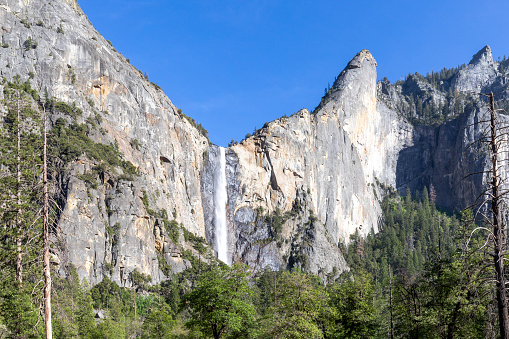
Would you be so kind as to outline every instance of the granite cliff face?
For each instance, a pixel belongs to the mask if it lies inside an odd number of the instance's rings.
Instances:
[[[376,61],[366,49],[358,53],[338,76],[331,89],[312,113],[306,109],[268,123],[251,137],[225,150],[225,167],[227,186],[228,253],[231,260],[248,263],[255,270],[299,267],[326,278],[333,278],[348,269],[339,247],[355,232],[364,235],[379,229],[381,217],[380,203],[386,188],[391,186],[403,191],[408,187],[413,191],[433,186],[437,193],[436,204],[451,209],[462,209],[479,194],[485,178],[477,175],[463,181],[465,175],[486,167],[486,156],[467,146],[481,134],[483,126],[471,124],[481,120],[485,111],[483,101],[465,92],[494,90],[501,104],[508,98],[505,63],[494,62],[489,47],[485,47],[464,67],[437,81],[414,75],[399,83],[377,82]],[[183,249],[199,255],[188,234],[204,237],[213,249],[216,241],[214,212],[217,205],[214,195],[219,149],[208,141],[186,116],[182,115],[157,85],[151,83],[97,32],[74,0],[32,1],[0,0],[0,18],[2,38],[0,52],[0,75],[11,82],[17,77],[39,91],[81,110],[82,114],[72,118],[57,112],[50,117],[51,126],[60,118],[90,127],[88,137],[96,142],[115,145],[123,160],[131,162],[138,172],[132,180],[125,177],[121,167],[99,174],[92,171],[99,163],[85,154],[67,163],[58,174],[59,199],[62,210],[54,235],[54,262],[62,275],[72,263],[80,276],[94,285],[107,276],[125,286],[130,286],[129,273],[136,269],[151,276],[155,283],[189,267],[191,262],[181,256]],[[89,186],[83,176],[95,173],[98,185]],[[442,120],[429,123],[437,111]]]
[[[376,62],[368,50],[363,50],[353,59],[338,77],[327,97],[313,114],[304,109],[289,117],[282,118],[267,124],[252,137],[231,148],[235,156],[230,204],[231,225],[234,236],[230,249],[235,259],[247,262],[254,266],[267,265],[275,269],[297,265],[318,273],[342,272],[346,266],[337,245],[349,240],[349,235],[357,231],[364,235],[372,230],[377,231],[381,212],[379,203],[382,196],[380,184],[395,186],[398,152],[411,140],[412,128],[384,105],[377,100]],[[277,211],[298,216],[286,218],[279,236],[275,235],[268,222],[265,230],[261,218],[274,215]],[[302,232],[310,232],[314,241],[302,249]],[[309,223],[312,218],[313,231],[301,229],[295,225]],[[301,259],[296,263],[295,255]]]
[[[292,115],[268,123],[252,137],[230,148],[237,157],[231,157],[229,183],[230,251],[234,260],[246,262],[255,267],[287,268],[298,266],[325,277],[347,269],[337,244],[348,241],[351,234],[357,232],[361,235],[378,231],[381,216],[380,203],[387,187],[394,187],[404,194],[407,187],[413,192],[432,189],[436,204],[451,211],[458,211],[473,204],[482,192],[486,178],[484,174],[470,175],[486,170],[489,165],[486,154],[477,143],[486,127],[487,104],[472,92],[497,91],[498,105],[507,105],[507,83],[505,74],[499,71],[501,63],[494,63],[490,47],[486,46],[474,56],[468,65],[428,79],[416,74],[399,83],[376,82],[376,61],[366,49],[355,56],[337,78],[332,88],[312,114],[304,109]],[[283,213],[281,230],[275,231],[273,217]],[[506,114],[498,114],[500,124],[508,124]]]
[[[100,114],[102,133],[93,133],[89,136],[95,141],[107,144],[116,142],[124,158],[136,166],[140,174],[133,182],[118,180],[113,177],[102,181],[96,189],[89,189],[78,177],[94,165],[83,159],[77,159],[68,165],[66,175],[61,179],[65,197],[62,214],[55,236],[60,249],[57,254],[61,269],[72,262],[82,278],[87,278],[91,285],[100,282],[108,270],[115,281],[128,284],[126,275],[135,269],[152,276],[154,283],[164,278],[157,262],[156,243],[169,243],[168,237],[162,237],[157,219],[149,215],[142,199],[145,192],[152,210],[165,210],[189,231],[204,236],[204,219],[201,200],[200,172],[203,166],[203,155],[209,147],[208,142],[188,121],[179,115],[176,108],[162,91],[148,81],[94,29],[75,1],[24,1],[0,0],[0,18],[3,47],[0,51],[0,75],[11,81],[18,74],[22,82],[28,81],[42,95],[46,90],[51,97],[69,104],[75,103],[84,113],[76,119],[79,124]],[[117,240],[108,235],[108,227],[115,228]],[[181,257],[171,257],[173,261],[183,261]],[[53,124],[58,116],[53,116]],[[176,262],[176,266],[184,264]]]

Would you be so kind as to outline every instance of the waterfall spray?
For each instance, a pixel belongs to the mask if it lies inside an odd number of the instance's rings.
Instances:
[[[229,265],[227,237],[227,226],[226,211],[227,199],[226,176],[226,171],[225,150],[223,147],[219,147],[219,163],[214,174],[214,192],[215,236],[218,255],[218,259]]]

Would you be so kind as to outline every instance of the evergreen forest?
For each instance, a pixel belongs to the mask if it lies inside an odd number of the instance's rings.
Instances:
[[[383,217],[379,232],[363,238],[356,233],[342,249],[350,269],[336,280],[320,278],[297,269],[289,270],[253,272],[242,264],[225,265],[211,258],[208,263],[200,261],[190,253],[183,253],[193,266],[159,284],[151,284],[151,277],[134,271],[129,276],[134,288],[121,287],[109,278],[92,287],[86,280],[80,281],[74,267],[66,267],[65,278],[52,271],[51,291],[53,336],[59,338],[339,338],[498,338],[498,321],[491,258],[485,245],[487,235],[468,209],[460,214],[449,214],[435,207],[435,190],[431,187],[419,192],[407,192],[403,197],[390,189],[382,201]],[[92,188],[100,176],[120,168],[124,170],[115,180],[132,180],[137,174],[132,164],[124,160],[115,143],[106,145],[92,141],[90,134],[100,132],[101,112],[81,125],[75,121],[81,109],[34,92],[29,84],[4,80],[4,107],[7,113],[0,130],[1,221],[0,242],[0,338],[45,338],[44,289],[47,284],[43,272],[43,223],[41,212],[43,203],[42,176],[43,115],[47,110],[60,115],[48,134],[49,164],[48,179],[51,183],[50,225],[60,216],[61,199],[58,179],[70,161],[84,154],[98,163],[91,172],[83,174],[82,179]],[[206,245],[188,234],[200,249]],[[50,247],[60,246],[56,241]]]

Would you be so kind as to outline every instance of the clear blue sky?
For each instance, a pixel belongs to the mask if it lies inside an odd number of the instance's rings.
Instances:
[[[378,78],[388,77],[393,82],[412,72],[424,73],[469,62],[472,55],[487,44],[491,46],[495,58],[509,53],[508,15],[509,1],[361,1],[316,1],[174,0],[80,0],[79,4],[99,32],[139,69],[149,74],[150,80],[160,85],[175,105],[185,113],[204,125],[213,143],[224,146],[233,138],[238,141],[258,127],[285,114],[289,115],[304,107],[312,110],[319,102],[324,90],[359,50],[369,49],[378,62]]]

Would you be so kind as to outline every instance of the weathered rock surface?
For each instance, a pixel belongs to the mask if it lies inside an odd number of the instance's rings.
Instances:
[[[102,116],[105,135],[97,132],[93,139],[106,144],[116,142],[121,153],[138,168],[140,175],[135,182],[117,181],[102,185],[96,190],[89,190],[90,199],[84,183],[75,176],[83,171],[83,164],[70,164],[71,170],[65,184],[67,199],[57,234],[60,247],[61,267],[71,263],[76,266],[81,278],[87,278],[91,285],[101,281],[104,275],[106,264],[113,265],[112,278],[120,284],[134,268],[152,276],[154,283],[163,279],[156,256],[155,219],[148,214],[141,200],[143,192],[147,193],[151,209],[158,211],[164,209],[192,232],[203,236],[205,231],[201,199],[200,173],[203,166],[203,154],[208,148],[208,141],[187,120],[180,117],[175,107],[162,91],[148,81],[95,30],[74,0],[30,1],[0,0],[0,20],[3,46],[0,50],[0,75],[11,81],[18,74],[22,82],[27,81],[42,94],[47,90],[49,95],[69,104],[74,103],[83,110],[83,115],[77,118],[77,123],[83,123],[96,112]],[[106,227],[113,227],[116,223],[120,224],[117,244],[118,248],[111,248]]]
[[[453,80],[454,89],[461,92],[482,92],[484,93],[489,92],[490,87],[494,83],[496,78],[501,75],[498,71],[498,65],[493,60],[491,48],[486,46],[474,55],[468,65],[464,69],[460,70]]]
[[[337,245],[349,240],[349,236],[357,230],[365,235],[373,229],[377,231],[381,214],[380,201],[382,194],[380,184],[396,186],[396,167],[399,151],[412,141],[412,127],[377,99],[376,62],[370,53],[364,49],[353,59],[338,77],[328,96],[319,109],[313,113],[304,109],[290,116],[268,123],[252,137],[230,148],[237,156],[234,167],[236,173],[229,197],[229,205],[233,231],[236,236],[230,244],[233,258],[250,263],[254,266],[277,268],[293,266],[292,255],[296,255],[295,247],[300,247],[303,241],[297,234],[303,231],[301,226],[307,223],[312,215],[312,245],[299,249],[299,253],[306,254],[307,269],[314,273],[329,274],[334,271],[339,273],[347,268]],[[300,220],[285,220],[280,242],[276,240],[268,227],[263,227],[261,211],[272,216],[278,210],[285,213],[293,212]],[[293,210],[298,200],[300,209]]]
[[[505,74],[487,46],[474,56],[470,64],[436,84],[418,75],[409,76],[403,83],[377,82],[376,61],[366,49],[358,53],[336,79],[331,89],[313,113],[306,109],[268,123],[253,136],[226,150],[227,206],[229,252],[232,260],[245,262],[256,270],[300,267],[324,278],[333,278],[348,268],[338,246],[357,230],[364,235],[378,228],[381,216],[380,201],[387,186],[415,191],[433,185],[437,193],[436,204],[451,209],[460,209],[473,202],[486,179],[482,175],[462,179],[468,174],[483,170],[487,164],[485,154],[468,146],[482,134],[483,125],[474,123],[482,120],[485,109],[481,100],[467,96],[470,91],[496,91],[499,101],[509,98]],[[121,169],[97,177],[98,185],[90,188],[81,178],[97,164],[83,156],[68,163],[60,179],[62,212],[55,236],[56,245],[52,260],[64,272],[69,263],[76,267],[79,275],[95,285],[107,275],[120,284],[130,286],[129,273],[136,269],[151,276],[155,283],[166,278],[161,269],[168,266],[173,273],[189,268],[190,262],[181,257],[183,249],[194,250],[184,239],[183,230],[170,237],[163,215],[214,245],[214,176],[216,172],[218,151],[177,109],[155,84],[149,82],[95,30],[74,0],[0,0],[1,47],[0,52],[0,75],[11,81],[17,76],[39,91],[69,104],[73,103],[84,112],[75,119],[80,124],[100,115],[102,121],[98,129],[89,135],[97,142],[117,144],[125,160],[135,164],[139,173],[133,181],[123,178]],[[430,126],[410,125],[425,107],[427,115],[443,110],[446,122]],[[50,116],[51,124],[62,115]]]

